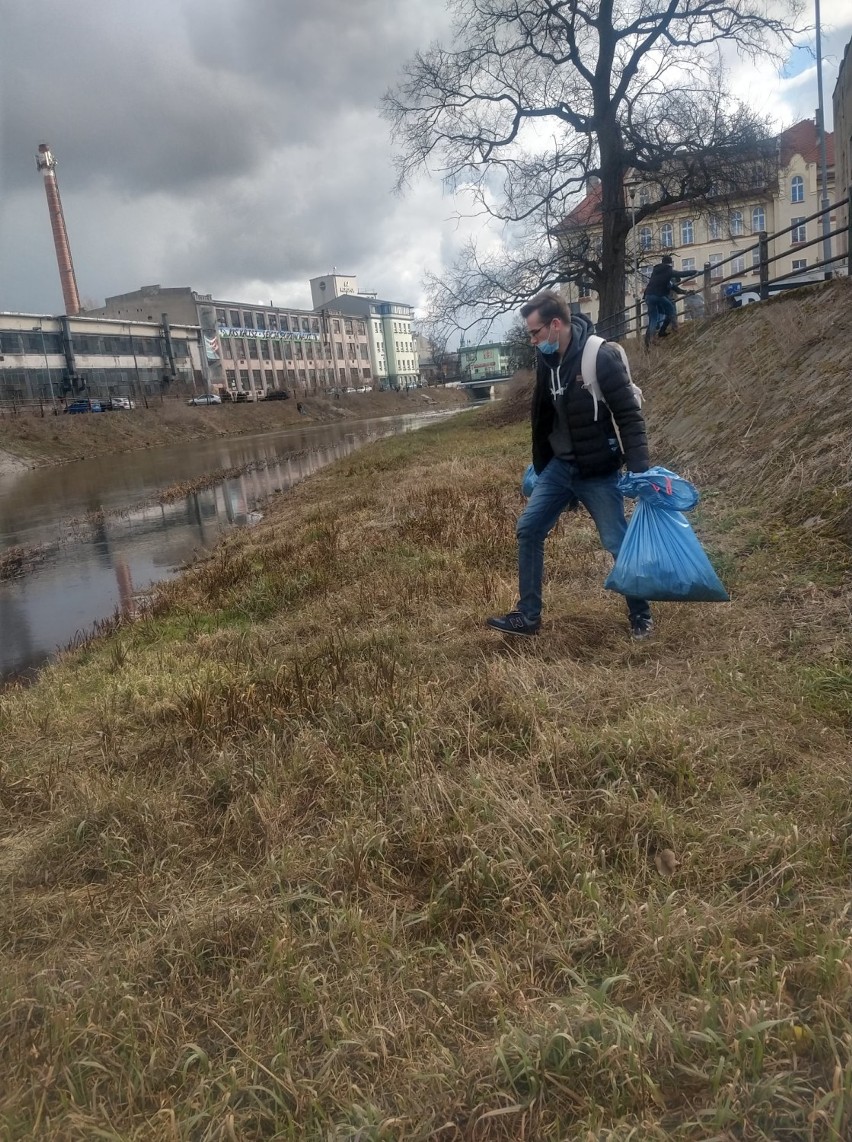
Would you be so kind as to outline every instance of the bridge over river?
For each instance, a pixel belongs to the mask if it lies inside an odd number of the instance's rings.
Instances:
[[[458,386],[468,391],[470,398],[474,401],[488,400],[492,398],[496,386],[505,384],[511,380],[514,374],[498,374],[460,382]]]

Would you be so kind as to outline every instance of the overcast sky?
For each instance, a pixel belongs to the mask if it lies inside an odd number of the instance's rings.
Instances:
[[[360,287],[421,306],[423,272],[442,268],[477,222],[460,226],[452,219],[457,207],[436,182],[423,181],[402,198],[393,195],[392,153],[387,124],[379,115],[378,102],[407,56],[448,33],[449,19],[439,0],[73,0],[0,0],[0,311],[61,312],[62,299],[42,183],[33,159],[39,143],[48,142],[57,157],[59,180],[81,297],[94,301],[147,284],[184,285],[225,298],[309,307],[308,278],[332,270],[358,275]],[[734,93],[771,113],[782,127],[813,113],[816,103],[815,68],[806,53],[798,52],[781,78],[771,69],[734,64]],[[826,103],[829,107],[843,48],[852,33],[850,0],[823,0]]]

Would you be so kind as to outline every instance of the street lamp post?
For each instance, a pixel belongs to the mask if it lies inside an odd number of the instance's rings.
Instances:
[[[33,332],[39,332],[41,341],[42,351],[45,363],[53,410],[56,415],[56,400],[54,392],[50,368],[46,351],[44,336],[43,325],[31,328]]]
[[[823,238],[823,260],[828,263],[831,258],[830,215],[829,211],[830,203],[828,195],[826,141],[823,87],[821,33],[820,0],[815,0],[816,45],[817,66],[820,161],[821,205],[822,214],[821,223]],[[831,277],[831,269],[829,265],[824,265],[824,277]]]

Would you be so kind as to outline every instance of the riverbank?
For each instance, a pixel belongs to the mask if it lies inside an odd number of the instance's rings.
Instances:
[[[470,400],[464,390],[435,387],[400,393],[390,391],[346,394],[337,399],[303,398],[304,415],[297,412],[295,400],[191,408],[184,401],[168,400],[130,411],[96,415],[39,415],[28,412],[16,416],[0,415],[0,474],[5,475],[27,468],[172,444],[181,441],[245,435],[306,425],[404,414],[431,409],[464,407]]]
[[[209,559],[160,591],[152,612],[46,670],[36,686],[0,698],[2,836],[0,870],[9,912],[0,960],[5,1001],[0,1119],[15,1138],[319,1137],[497,1139],[634,1135],[648,1142],[709,1136],[847,1138],[852,1070],[848,733],[852,718],[848,664],[849,548],[789,521],[789,501],[754,480],[736,503],[721,478],[695,521],[735,598],[732,606],[659,606],[656,641],[631,644],[620,600],[600,589],[607,565],[587,520],[570,518],[549,544],[546,624],[539,638],[517,646],[482,628],[485,615],[511,606],[515,589],[514,527],[529,430],[485,413],[378,444],[345,459],[273,502],[257,528],[230,536]],[[739,446],[731,422],[715,439],[714,463]]]

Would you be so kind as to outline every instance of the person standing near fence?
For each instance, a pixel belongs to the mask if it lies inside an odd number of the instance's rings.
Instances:
[[[672,291],[681,292],[679,285],[680,280],[696,276],[694,271],[676,271],[673,266],[673,259],[671,255],[664,255],[659,263],[654,266],[644,293],[648,314],[648,324],[645,337],[645,346],[649,345],[659,326],[659,335],[666,336],[670,326],[673,332],[677,332],[677,317],[675,305],[670,296]]]

